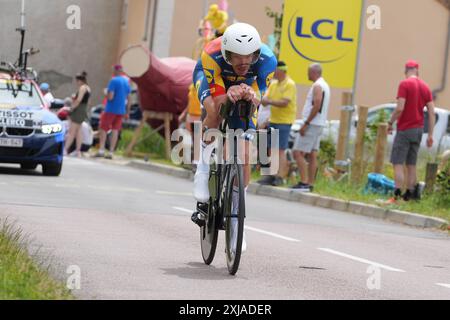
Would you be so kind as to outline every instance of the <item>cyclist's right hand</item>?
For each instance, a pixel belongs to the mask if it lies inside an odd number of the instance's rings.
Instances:
[[[244,89],[239,85],[234,85],[229,88],[227,92],[227,95],[229,99],[232,103],[236,103],[237,101],[242,100],[243,96],[245,93]]]

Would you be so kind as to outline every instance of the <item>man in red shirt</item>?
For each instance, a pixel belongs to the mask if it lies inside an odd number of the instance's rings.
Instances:
[[[397,127],[397,132],[392,149],[391,162],[394,167],[396,189],[394,193],[394,197],[391,201],[396,202],[402,195],[401,188],[403,187],[406,179],[407,189],[403,196],[404,201],[415,200],[420,200],[420,193],[417,181],[416,164],[424,128],[424,107],[428,108],[428,121],[429,127],[427,143],[428,148],[431,148],[433,144],[433,134],[435,122],[434,104],[432,94],[428,86],[423,80],[419,79],[419,64],[415,61],[411,60],[406,63],[405,69],[406,79],[401,82],[398,90],[397,101],[397,107],[393,113],[389,122],[389,132],[392,133],[394,122],[398,120]],[[405,163],[407,167],[407,177],[404,177],[404,167]]]

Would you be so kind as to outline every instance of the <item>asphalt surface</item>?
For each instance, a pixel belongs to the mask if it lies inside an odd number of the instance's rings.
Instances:
[[[235,278],[228,275],[224,252],[224,238],[221,233],[215,260],[211,266],[204,265],[201,257],[198,228],[190,222],[190,213],[195,205],[192,195],[193,182],[168,176],[118,165],[82,159],[66,158],[61,177],[56,178],[44,177],[39,171],[22,173],[16,166],[0,166],[0,218],[7,218],[23,229],[32,241],[30,247],[31,252],[38,251],[37,258],[52,265],[51,273],[65,283],[71,277],[74,265],[80,272],[81,288],[72,292],[81,299],[376,299],[450,299],[450,237],[446,232],[416,229],[373,219],[260,196],[248,195],[246,218],[248,250],[243,256],[240,268]]]

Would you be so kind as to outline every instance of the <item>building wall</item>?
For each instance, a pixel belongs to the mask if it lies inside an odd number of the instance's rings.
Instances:
[[[26,5],[26,24],[27,30],[25,48],[33,47],[40,49],[40,53],[30,58],[29,64],[40,72],[41,79],[50,83],[56,97],[63,98],[72,94],[77,89],[73,80],[75,74],[84,70],[88,73],[88,79],[93,91],[92,105],[101,102],[103,88],[107,85],[111,72],[111,67],[115,61],[117,50],[122,0],[47,0],[31,1],[27,0]],[[21,36],[13,30],[20,26],[20,15],[21,1],[11,0],[0,0],[0,59],[11,60],[17,60]],[[65,12],[70,5],[78,5],[81,10],[81,30],[69,30],[66,26],[66,21],[70,15]]]
[[[122,18],[126,23],[121,25],[120,30],[119,46],[118,55],[124,51],[127,48],[132,45],[141,44],[149,48],[150,40],[150,36],[145,40],[146,30],[147,7],[151,1],[147,0],[124,0],[124,5],[123,10],[127,10],[127,12],[122,12],[123,17]]]
[[[420,76],[430,85],[432,90],[440,87],[444,70],[444,58],[446,39],[448,35],[448,27],[449,11],[437,1],[423,0],[416,0],[412,2],[407,0],[369,0],[367,5],[374,4],[379,5],[382,10],[382,29],[378,31],[370,31],[365,28],[361,49],[361,63],[358,78],[358,88],[356,98],[357,103],[371,106],[381,102],[392,101],[396,99],[398,83],[404,78],[404,64],[409,59],[417,59],[421,64]],[[436,103],[440,106],[450,108],[450,86],[448,83],[446,89],[438,98]]]

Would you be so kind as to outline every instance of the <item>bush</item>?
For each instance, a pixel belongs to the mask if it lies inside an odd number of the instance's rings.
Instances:
[[[439,196],[439,202],[445,205],[446,205],[450,206],[450,162],[438,173],[437,180],[437,189]]]
[[[320,144],[319,157],[321,165],[326,166],[334,167],[334,162],[336,155],[336,150],[335,145],[330,136],[327,140],[323,140]]]

